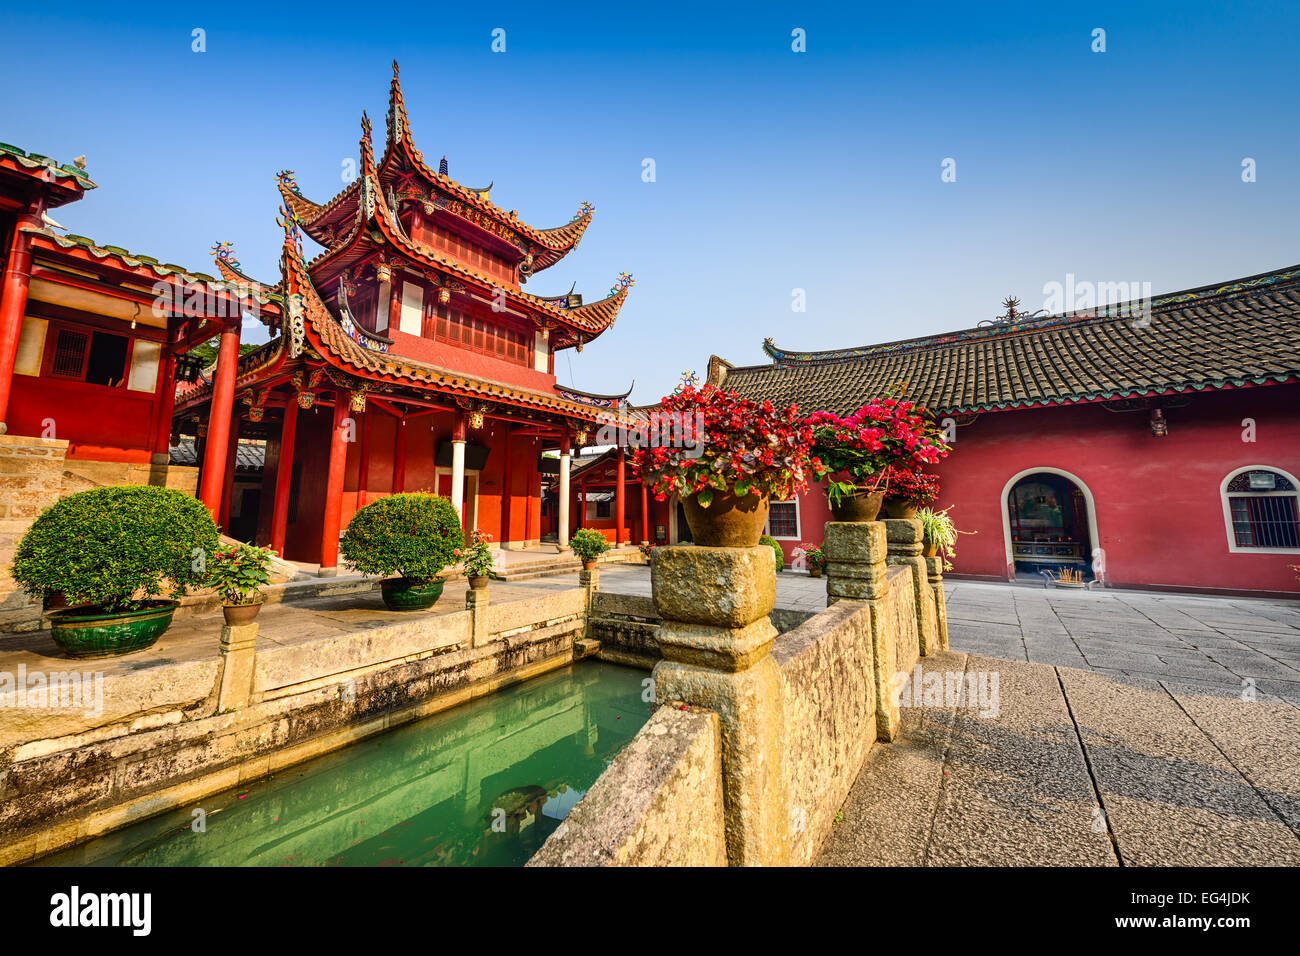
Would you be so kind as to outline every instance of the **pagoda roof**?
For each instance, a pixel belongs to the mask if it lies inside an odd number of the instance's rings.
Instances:
[[[426,244],[412,239],[406,234],[384,192],[375,168],[369,137],[368,121],[363,121],[363,135],[361,141],[361,171],[357,183],[357,201],[352,208],[352,219],[348,231],[305,266],[314,282],[330,282],[344,270],[361,262],[376,251],[395,250],[426,269],[439,270],[470,280],[488,295],[501,286],[499,281],[448,256]],[[503,288],[507,297],[523,309],[542,326],[557,329],[559,333],[552,343],[552,348],[580,347],[614,324],[633,282],[630,275],[623,272],[606,298],[588,304],[569,306],[570,296],[540,297],[516,288]],[[297,214],[289,207],[288,214],[296,219]]]
[[[29,152],[7,143],[0,143],[0,177],[12,180],[42,181],[46,186],[46,206],[53,208],[81,199],[85,190],[97,188],[80,164],[59,164],[54,160],[41,154]],[[78,157],[76,162],[84,165],[84,157]]]
[[[768,365],[735,367],[717,357],[710,360],[710,381],[747,398],[845,414],[902,383],[906,397],[938,413],[975,412],[1068,404],[1295,381],[1300,379],[1300,265],[1157,297],[1149,303],[1131,302],[1094,310],[977,327],[954,332],[854,348],[807,352],[780,348],[767,338],[762,348],[773,361]]]
[[[453,398],[497,402],[585,421],[596,421],[601,409],[555,391],[549,393],[471,376],[389,352],[377,340],[352,324],[349,316],[336,317],[317,290],[300,250],[296,221],[289,217],[282,220],[286,231],[281,280],[286,310],[282,334],[258,349],[239,357],[236,375],[236,391],[273,383],[309,362],[319,367],[321,362],[337,372],[360,379],[363,388],[380,398],[404,385],[422,389],[431,386]],[[177,413],[208,400],[213,384],[207,375],[197,383],[183,383],[177,391]]]
[[[409,121],[400,84],[398,66],[394,60],[387,118],[387,135],[384,153],[376,165],[376,177],[384,189],[394,189],[397,201],[415,200],[458,217],[519,251],[520,256],[533,255],[528,274],[534,274],[555,264],[578,245],[595,212],[591,205],[584,202],[570,222],[553,228],[536,228],[522,221],[513,210],[506,212],[490,200],[491,185],[481,190],[461,185],[443,172],[431,169],[411,139]],[[296,216],[309,238],[328,248],[353,217],[361,198],[361,180],[357,178],[327,203],[315,203],[302,195],[290,170],[279,173],[279,189],[286,207]]]

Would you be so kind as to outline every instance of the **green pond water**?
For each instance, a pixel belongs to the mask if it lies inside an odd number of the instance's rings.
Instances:
[[[184,866],[197,865],[332,866],[523,865],[649,717],[652,705],[642,699],[646,672],[604,663],[582,662],[301,764],[260,781],[138,823],[39,861],[41,865],[88,866]]]

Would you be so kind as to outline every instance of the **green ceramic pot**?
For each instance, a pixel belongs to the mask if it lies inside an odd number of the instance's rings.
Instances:
[[[444,583],[441,579],[426,581],[408,578],[391,578],[381,581],[381,593],[384,603],[392,611],[411,611],[428,609],[437,601],[443,592]]]
[[[70,657],[91,658],[121,655],[152,646],[170,625],[179,602],[174,600],[153,600],[141,609],[132,611],[105,612],[90,606],[75,607],[50,613],[52,635],[55,641]]]

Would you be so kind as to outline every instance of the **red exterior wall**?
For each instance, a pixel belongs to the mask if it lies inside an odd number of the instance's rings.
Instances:
[[[952,517],[960,529],[977,533],[960,538],[954,573],[1004,580],[1009,577],[1002,503],[1007,482],[1020,472],[1048,468],[1071,473],[1092,493],[1099,544],[1104,550],[1106,583],[1115,586],[1300,593],[1300,585],[1287,565],[1300,563],[1300,554],[1230,553],[1219,489],[1226,475],[1243,466],[1271,466],[1300,477],[1300,385],[1289,384],[1197,393],[1185,407],[1166,408],[1169,436],[1153,438],[1144,412],[1111,412],[1096,404],[983,413],[973,424],[959,428],[953,453],[936,468],[943,488],[937,507],[953,506]],[[822,541],[821,526],[829,517],[822,488],[813,486],[800,502],[801,531],[806,541]],[[1243,421],[1255,421],[1255,442],[1243,442]],[[784,542],[788,560],[796,542]]]

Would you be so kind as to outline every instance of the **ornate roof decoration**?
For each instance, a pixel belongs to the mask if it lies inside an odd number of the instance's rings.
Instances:
[[[1011,323],[855,348],[808,352],[786,350],[766,338],[762,350],[773,360],[771,365],[718,369],[725,386],[747,397],[797,403],[806,410],[848,412],[895,382],[908,382],[908,397],[938,412],[977,412],[1283,382],[1300,378],[1300,265],[1276,271],[1154,298],[1151,303],[1128,302],[1086,312],[1026,319]]]
[[[95,183],[91,181],[85,171],[84,157],[80,157],[72,164],[59,164],[51,158],[35,152],[28,152],[16,146],[0,142],[0,163],[7,164],[27,172],[51,177],[62,185],[73,187],[74,194],[79,196],[83,190],[97,188]]]
[[[575,388],[562,386],[557,383],[556,392],[577,402],[599,408],[619,409],[628,406],[628,398],[635,385],[635,379],[625,392],[618,395],[604,395],[585,392]]]

